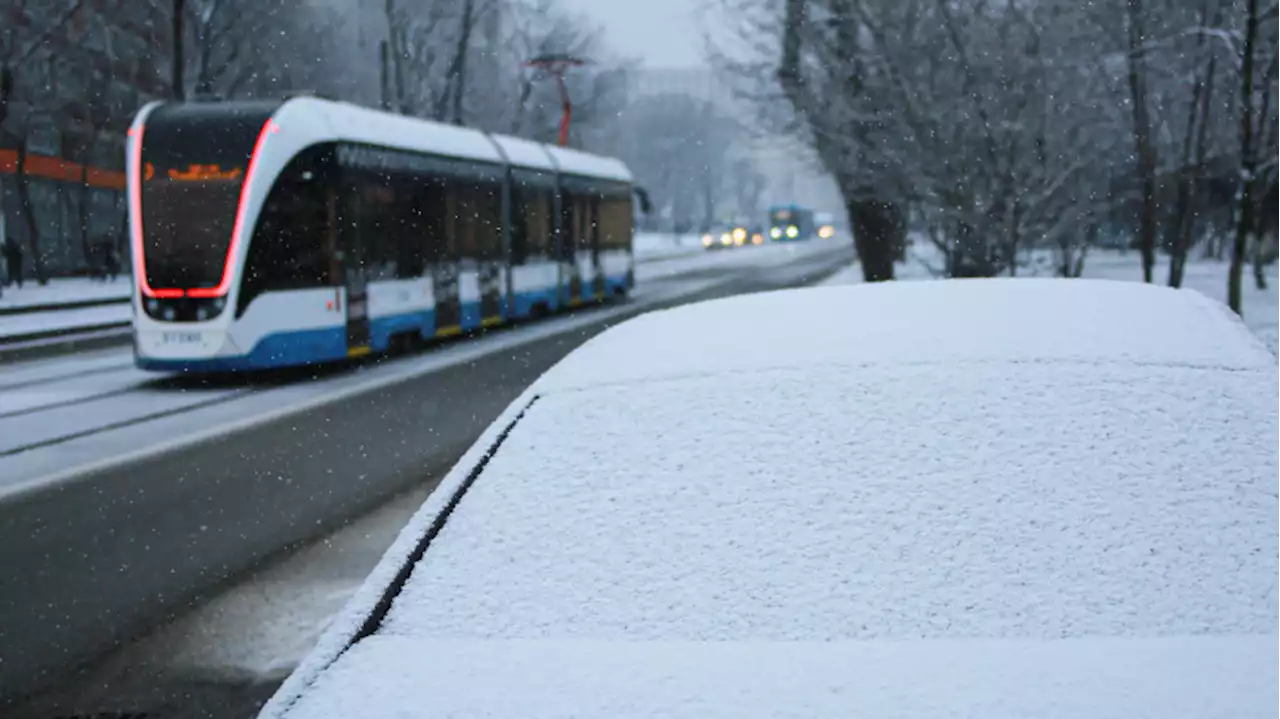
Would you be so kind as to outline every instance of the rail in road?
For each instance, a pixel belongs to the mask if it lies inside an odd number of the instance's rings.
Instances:
[[[632,301],[513,329],[416,355],[334,371],[316,379],[273,386],[196,386],[150,381],[142,385],[117,373],[128,352],[76,359],[69,364],[39,363],[19,376],[0,378],[0,399],[25,398],[7,406],[0,420],[0,591],[0,696],[11,700],[48,683],[204,597],[261,562],[324,533],[412,485],[443,473],[472,440],[530,381],[578,344],[614,323],[644,311],[726,294],[801,285],[826,277],[852,260],[846,244],[843,248],[820,247],[759,265],[744,263],[646,283]]]

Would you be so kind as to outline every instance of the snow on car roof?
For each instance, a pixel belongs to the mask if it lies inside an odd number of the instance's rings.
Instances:
[[[815,714],[1051,716],[1204,714],[1247,715],[1273,711],[1277,606],[1277,378],[1274,359],[1213,303],[1194,293],[1122,288],[1106,283],[1017,282],[906,283],[860,292],[837,288],[747,297],[650,315],[613,328],[568,357],[524,394],[445,479],[314,653],[285,685],[264,716],[329,717],[353,699],[471,715],[504,714],[499,694],[528,699],[519,716],[777,716],[805,706]],[[842,668],[791,681],[760,679],[773,659]],[[384,595],[394,597],[376,632],[343,652]],[[724,651],[743,660],[695,664],[705,642],[731,642]],[[555,690],[522,692],[535,665]],[[431,526],[438,529],[421,561],[410,560]],[[467,493],[441,526],[437,519],[464,485]],[[937,650],[955,656],[921,674]],[[390,596],[386,590],[403,567],[408,580]],[[641,669],[666,657],[677,667]],[[1183,331],[1200,333],[1185,341],[1163,335]]]
[[[599,336],[561,362],[542,380],[546,387],[582,387],[602,383],[691,374],[748,371],[766,367],[915,362],[990,361],[1049,361],[1132,362],[1230,367],[1274,367],[1275,359],[1225,306],[1197,292],[1128,282],[1097,280],[1002,279],[914,283],[878,283],[767,292],[699,303],[647,314]]]
[[[1130,640],[1092,639],[1061,642],[961,640],[943,643],[923,642],[777,644],[771,643],[523,642],[422,642],[380,635],[354,648],[296,707],[292,715],[328,719],[375,716],[418,717],[518,717],[522,719],[561,719],[565,717],[652,717],[656,719],[742,719],[746,717],[898,717],[903,719],[953,717],[1051,717],[1103,719],[1168,719],[1172,717],[1270,718],[1274,713],[1276,642],[1236,637],[1200,637]],[[1255,698],[1272,696],[1270,712]],[[1153,674],[1168,680],[1151,688]]]
[[[939,365],[780,369],[546,393],[529,409],[466,495],[397,600],[382,632],[421,638],[589,638],[665,640],[811,640],[935,637],[1050,637],[1274,632],[1277,626],[1276,393],[1275,373],[1194,368],[997,363],[977,366]]]

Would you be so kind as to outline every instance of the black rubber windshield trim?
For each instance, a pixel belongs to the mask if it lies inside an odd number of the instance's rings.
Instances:
[[[449,518],[513,430],[540,397],[536,394],[500,433],[473,467],[424,534],[361,625],[359,629],[340,651],[316,675],[300,692],[290,697],[278,716],[285,717],[297,702],[313,685],[315,680],[331,667],[354,645],[376,633],[389,613],[395,601],[434,540],[443,529]]]
[[[400,568],[396,575],[348,645],[347,648],[377,632],[406,583],[434,540],[443,529],[449,518],[513,430],[539,398],[536,394],[529,402],[501,432],[468,474],[440,513],[436,516],[425,535],[419,541],[405,563]]]

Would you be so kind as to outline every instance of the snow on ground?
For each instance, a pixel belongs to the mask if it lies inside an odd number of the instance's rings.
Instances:
[[[1243,322],[1259,336],[1275,355],[1280,353],[1280,267],[1274,263],[1266,268],[1269,287],[1265,290],[1257,290],[1250,267],[1245,268],[1243,296]],[[1142,282],[1141,259],[1136,251],[1093,250],[1086,259],[1083,278]],[[1211,298],[1225,304],[1229,263],[1196,258],[1187,265],[1182,286],[1198,291]],[[941,267],[942,261],[936,249],[926,243],[917,241],[912,247],[910,259],[896,267],[897,280],[926,280],[934,278],[926,266]],[[857,284],[862,282],[861,267],[855,264],[826,280],[825,285]],[[1024,270],[1024,276],[1052,276],[1051,260],[1037,256],[1035,266],[1030,271]],[[1158,258],[1154,276],[1159,284],[1167,283],[1168,257],[1161,254]]]
[[[0,298],[0,309],[96,300],[128,299],[132,285],[127,274],[112,282],[96,281],[90,278],[54,278],[45,286],[39,285],[29,277],[21,289],[14,286],[5,287]]]
[[[112,326],[130,322],[131,318],[131,308],[128,303],[83,308],[24,313],[9,315],[0,315],[0,340],[41,332],[63,330],[87,330]]]
[[[834,251],[839,248],[849,246],[847,241],[835,239],[828,241],[818,241],[772,244],[723,250],[711,250],[699,249],[695,254],[669,259],[655,259],[636,266],[637,281],[652,280],[719,267],[739,267],[749,265],[760,265],[779,264],[811,255]]]
[[[265,713],[285,709],[289,692],[316,681],[287,717],[337,717],[377,698],[389,710],[489,716],[517,706],[521,716],[852,716],[1264,716],[1274,711],[1277,631],[1276,376],[1270,356],[1203,297],[1155,287],[1065,280],[1040,284],[999,281],[838,288],[745,296],[649,314],[598,336],[532,386],[522,399],[537,397],[484,468],[395,599],[377,634],[325,666],[323,657],[349,628],[337,624]],[[518,406],[518,400],[425,503],[339,621],[358,623],[380,590]],[[833,331],[821,309],[840,299],[874,309]],[[1133,325],[1142,319],[1177,330],[1144,337]]]
[[[691,234],[658,233],[652,232],[640,232],[635,235],[633,246],[636,259],[642,261],[701,253],[705,251],[698,235]]]

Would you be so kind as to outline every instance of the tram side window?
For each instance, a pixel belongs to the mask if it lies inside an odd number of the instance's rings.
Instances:
[[[363,247],[365,276],[368,281],[387,279],[397,276],[398,245],[402,233],[402,223],[396,214],[397,194],[388,177],[378,175],[367,175],[357,184],[357,216],[354,221]]]
[[[495,182],[483,182],[474,185],[476,202],[475,231],[475,238],[477,249],[477,258],[485,260],[496,260],[502,257],[502,186]]]
[[[560,262],[574,262],[575,253],[578,237],[575,220],[575,205],[577,201],[575,194],[563,188],[560,192],[560,207],[558,231],[559,236],[557,245]]]
[[[553,196],[550,188],[535,186],[528,189],[529,195],[524,207],[524,213],[529,233],[528,247],[530,256],[542,262],[550,259],[553,254],[554,222],[553,213]]]
[[[527,211],[527,207],[533,199],[531,188],[519,180],[513,178],[511,182],[510,241],[510,261],[512,265],[522,265],[527,263],[531,254],[529,246],[530,236],[529,220]]]
[[[412,196],[413,211],[420,220],[421,241],[424,247],[424,261],[428,266],[452,260],[454,256],[453,246],[450,239],[451,223],[448,219],[452,205],[449,196],[447,180],[436,177],[415,177],[416,187]]]
[[[562,230],[565,234],[560,246],[562,251],[562,261],[573,261],[576,251],[590,251],[595,241],[596,235],[595,211],[593,207],[595,200],[590,194],[575,189],[562,191]]]
[[[501,213],[501,187],[496,183],[483,183],[472,181],[460,181],[450,187],[450,195],[453,200],[452,214],[453,230],[451,234],[457,244],[461,257],[473,260],[485,260],[498,259],[501,255],[502,241],[499,217]]]
[[[459,182],[450,182],[448,190],[448,207],[446,215],[447,234],[451,257],[458,260],[465,259],[475,259],[474,219],[476,204],[473,191],[467,183]]]
[[[431,243],[441,234],[433,229],[442,220],[444,211],[444,196],[441,190],[441,184],[423,177],[405,177],[398,182],[393,220],[396,258],[396,277],[401,278],[414,278],[423,276],[431,259]]]
[[[615,193],[604,198],[601,203],[600,224],[600,241],[602,249],[624,250],[629,247],[632,230],[633,219],[631,202],[629,196],[621,196]]]
[[[543,262],[551,259],[554,224],[552,215],[553,197],[549,188],[536,182],[521,178],[517,175],[512,180],[511,237],[511,247],[512,263],[518,265],[533,262]]]
[[[583,193],[575,196],[574,211],[575,209],[576,246],[579,251],[590,251],[597,243],[599,196],[592,193]]]
[[[261,213],[250,243],[244,276],[244,284],[239,303],[242,310],[253,298],[265,292],[330,286],[329,218],[328,207],[329,189],[326,183],[318,180],[303,180],[295,173],[285,173],[271,190]]]

